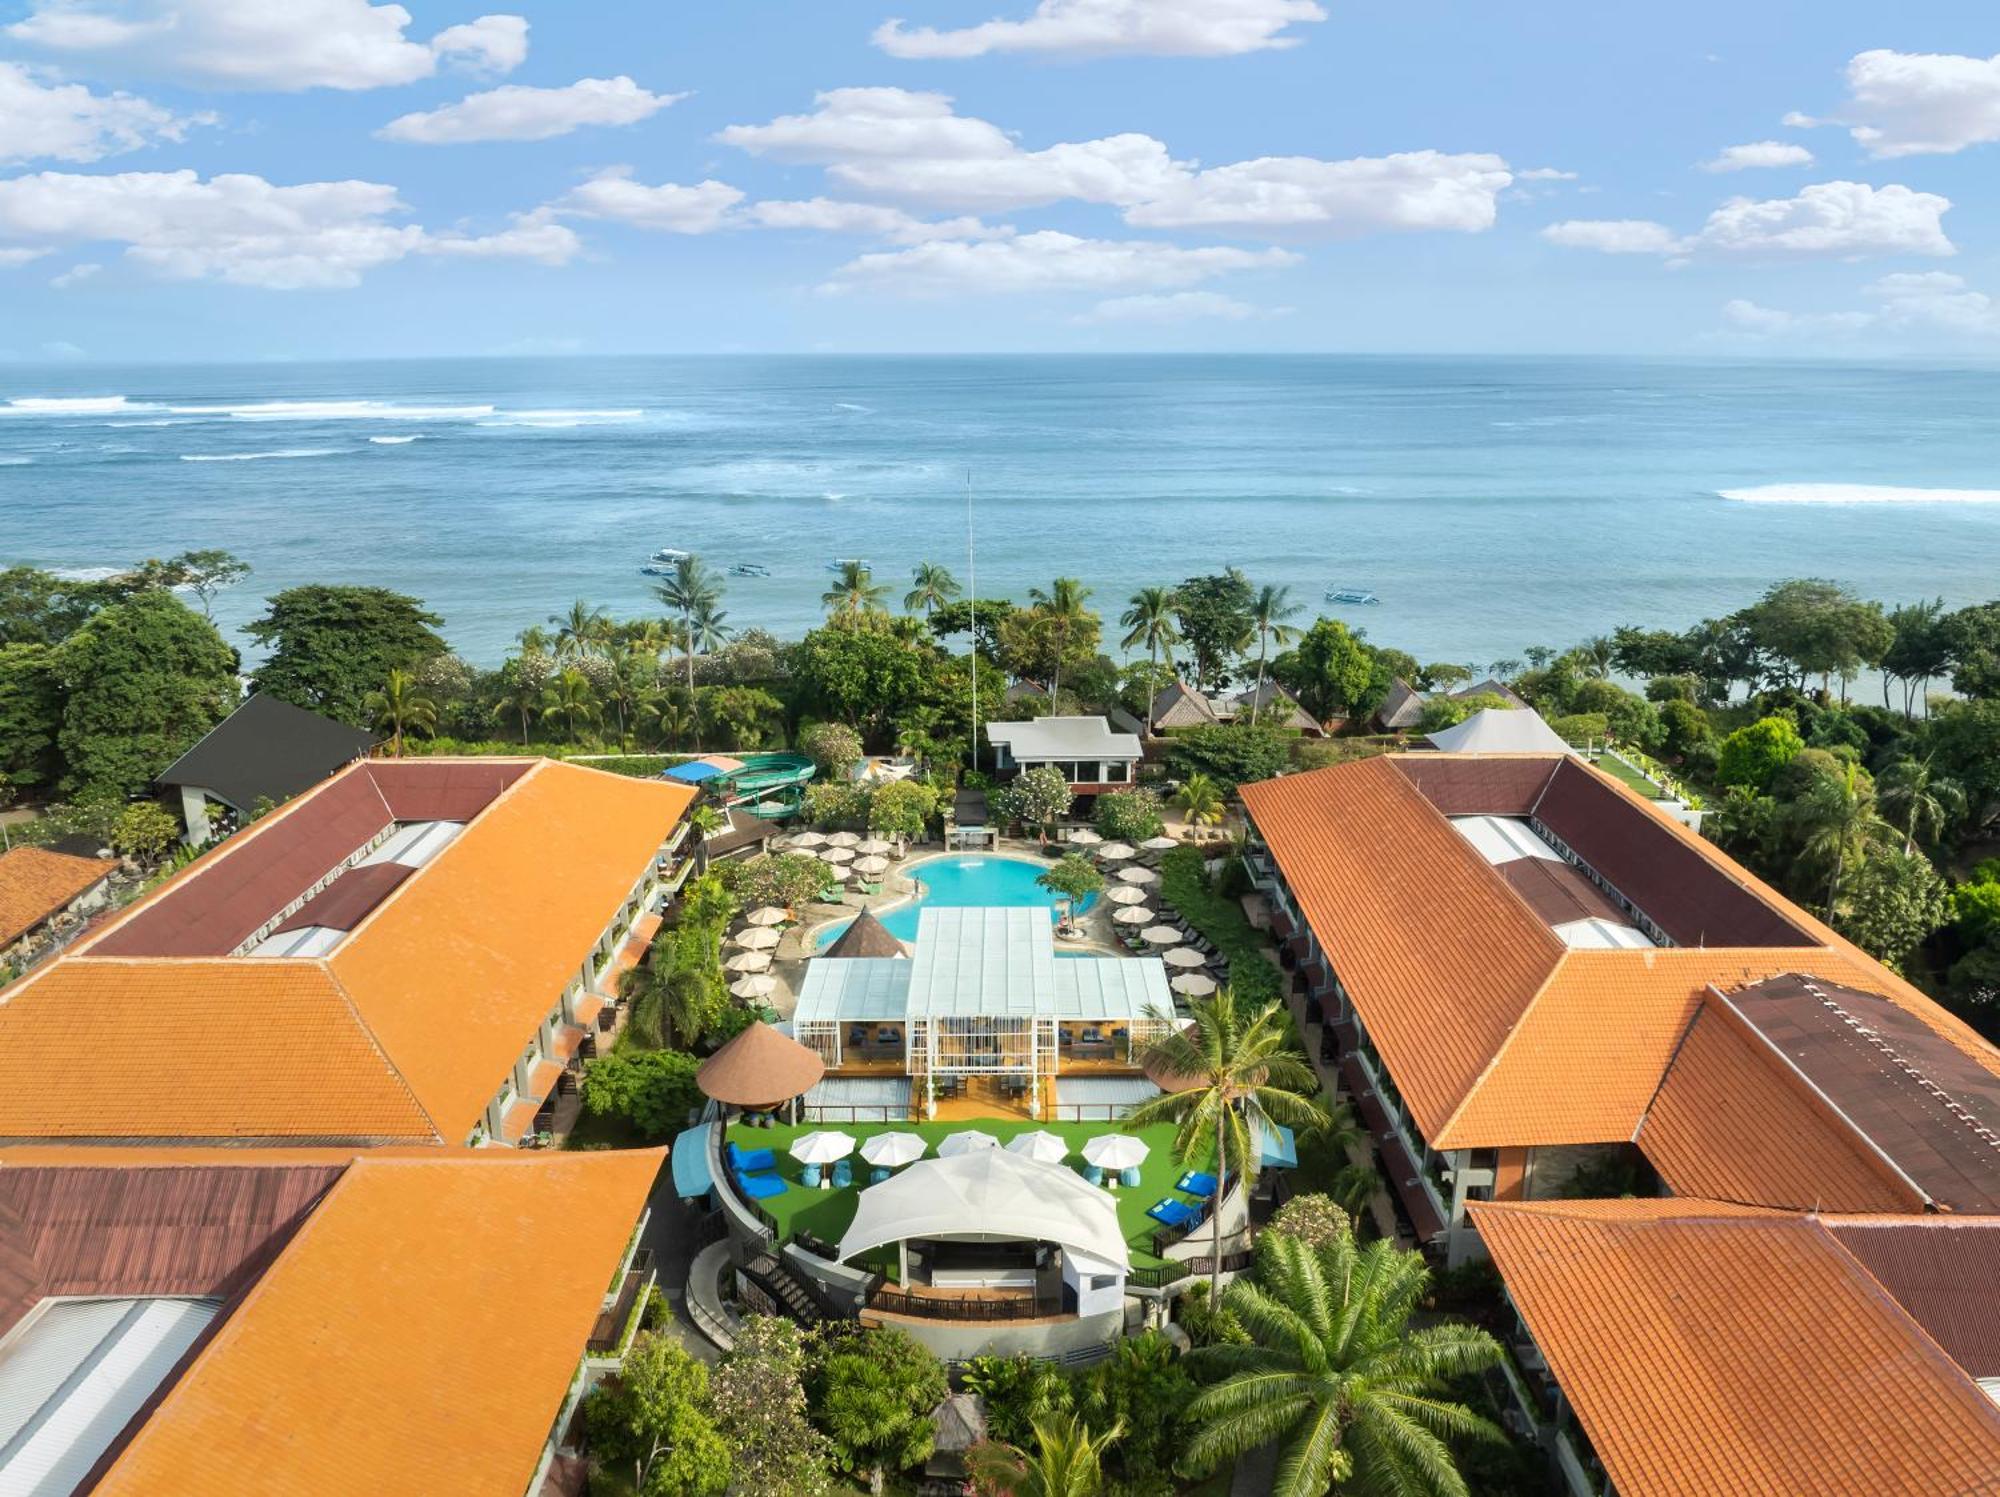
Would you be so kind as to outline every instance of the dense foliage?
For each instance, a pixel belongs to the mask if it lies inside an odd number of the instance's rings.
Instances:
[[[448,648],[434,631],[443,621],[415,599],[380,587],[313,585],[289,588],[270,597],[265,614],[244,627],[247,635],[270,652],[256,673],[257,688],[294,704],[358,726],[371,726],[366,702],[370,693],[380,689],[392,670],[412,671]]]

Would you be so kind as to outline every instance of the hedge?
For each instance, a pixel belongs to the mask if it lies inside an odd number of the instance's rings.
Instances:
[[[1223,954],[1229,964],[1231,985],[1238,997],[1257,1003],[1281,1000],[1284,995],[1283,973],[1263,956],[1266,943],[1263,935],[1250,925],[1239,904],[1216,893],[1206,879],[1203,853],[1195,847],[1181,847],[1166,854],[1160,865],[1162,890],[1165,900]]]

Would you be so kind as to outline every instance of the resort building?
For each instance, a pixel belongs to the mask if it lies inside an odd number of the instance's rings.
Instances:
[[[530,1157],[431,1150],[426,1157],[288,1157],[282,1164],[210,1153],[203,1163],[48,1163],[9,1154],[0,1171],[0,1488],[18,1497],[273,1493],[336,1497],[355,1492],[546,1496],[582,1490],[572,1434],[581,1397],[622,1365],[654,1275],[641,1241],[660,1151]]]
[[[1171,1020],[1174,999],[1159,959],[1056,954],[1047,908],[925,907],[910,956],[819,958],[810,962],[793,1017],[793,1035],[822,1058],[828,1076],[805,1101],[809,1116],[819,1107],[851,1107],[864,1091],[872,1104],[900,1117],[983,1113],[1052,1118],[1080,1102],[1070,1091],[1080,1077],[1121,1081],[1132,1103],[1157,1093],[1139,1072],[1139,1056]],[[1100,1104],[1103,1086],[1083,1088]]]
[[[1306,712],[1292,693],[1274,680],[1228,697],[1212,697],[1177,679],[1154,695],[1150,710],[1154,731],[1221,724],[1242,718],[1316,737],[1323,735],[1323,725]]]
[[[430,759],[359,762],[230,838],[54,962],[0,994],[0,1141],[192,1144],[514,1143],[543,1125],[565,1072],[589,1053],[621,972],[638,959],[659,923],[656,906],[687,875],[691,789],[551,761]]]
[[[1102,716],[1059,716],[1016,722],[987,722],[986,733],[995,750],[995,770],[1004,775],[1035,767],[1052,766],[1061,772],[1074,793],[1083,797],[1132,787],[1143,752],[1138,736],[1116,732]]]
[[[106,902],[108,881],[116,865],[108,859],[85,857],[38,847],[21,846],[0,854],[0,977],[10,963],[31,958],[52,939],[60,939],[57,928],[67,922],[71,929]]]
[[[1393,732],[1405,731],[1417,727],[1428,703],[1435,698],[1450,700],[1470,700],[1477,697],[1491,696],[1499,698],[1509,709],[1525,709],[1530,705],[1502,681],[1490,678],[1447,692],[1428,695],[1396,676],[1374,714],[1375,723],[1384,731]]]
[[[374,735],[259,692],[248,699],[163,772],[155,783],[178,793],[188,843],[204,845],[219,829],[211,823],[219,809],[230,828],[301,794],[372,750]]]
[[[1550,1454],[1553,1475],[1574,1497],[1707,1497],[1716,1493],[1987,1493],[2000,1483],[2000,1216],[1902,1216],[1785,1213],[1714,1201],[1618,1200],[1477,1204],[1472,1211],[1521,1319],[1504,1372],[1526,1429]]]
[[[2000,1055],[1964,1024],[1653,805],[1573,755],[1467,756],[1430,752],[1374,758],[1245,787],[1252,879],[1269,897],[1306,1020],[1326,1024],[1322,1043],[1372,1131],[1412,1234],[1458,1263],[1482,1250],[1467,1203],[1623,1193],[1709,1196],[1786,1210],[2000,1212]]]

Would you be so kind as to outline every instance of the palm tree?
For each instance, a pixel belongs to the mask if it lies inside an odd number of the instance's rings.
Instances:
[[[523,747],[529,744],[529,728],[531,719],[540,713],[544,691],[536,677],[519,669],[514,669],[506,673],[501,696],[491,709],[494,721],[504,721],[510,718],[518,719]]]
[[[721,647],[732,637],[734,631],[727,623],[727,614],[717,606],[720,598],[709,598],[696,610],[688,621],[689,641],[695,652],[706,655]]]
[[[914,612],[921,608],[927,619],[936,608],[952,601],[961,595],[962,589],[951,572],[942,565],[924,561],[912,569],[912,588],[904,597],[903,605],[906,612]]]
[[[620,751],[627,747],[627,730],[628,710],[635,712],[643,694],[641,675],[641,659],[627,643],[615,640],[607,644],[605,654],[609,670],[602,694],[603,700],[615,710]]]
[[[573,659],[596,652],[606,642],[611,630],[611,623],[605,611],[579,599],[574,601],[566,614],[550,616],[549,623],[557,626],[554,638],[556,656],[560,659]]]
[[[869,565],[858,561],[842,562],[836,582],[821,597],[833,623],[850,625],[857,624],[866,616],[880,610],[889,592],[888,586],[874,583]]]
[[[574,742],[577,724],[597,721],[600,715],[589,678],[574,667],[561,673],[543,693],[541,712],[544,718],[557,718],[563,722],[566,734]]]
[[[1615,662],[1616,649],[1614,641],[1610,637],[1599,635],[1585,640],[1574,652],[1585,674],[1596,679],[1608,678]]]
[[[628,624],[625,628],[626,643],[634,655],[655,661],[679,648],[681,633],[677,624],[658,619],[646,619]]]
[[[431,699],[419,694],[413,677],[403,670],[391,669],[382,689],[368,693],[363,702],[363,709],[369,713],[374,729],[389,733],[392,757],[401,757],[405,732],[435,733],[437,724],[437,704]]]
[[[694,688],[695,619],[697,614],[712,614],[719,605],[722,589],[720,581],[697,555],[684,555],[675,562],[673,574],[655,584],[655,593],[661,602],[680,615],[681,641],[685,654],[686,682],[689,692]]]
[[[707,854],[706,843],[709,837],[729,827],[730,821],[728,814],[712,802],[705,799],[697,802],[690,810],[687,819],[696,839],[697,873],[707,872]]]
[[[1847,868],[1860,859],[1891,830],[1876,812],[1874,786],[1857,764],[1846,764],[1839,773],[1822,778],[1794,808],[1794,815],[1806,833],[1801,848],[1807,858],[1829,867],[1825,919],[1832,921]]]
[[[667,691],[649,696],[641,700],[637,712],[639,719],[654,724],[660,743],[672,748],[692,737],[697,727],[697,719],[689,699],[679,691]]]
[[[1226,801],[1219,785],[1206,773],[1197,771],[1190,774],[1174,798],[1175,803],[1181,810],[1186,821],[1194,827],[1213,826],[1222,820]]]
[[[551,640],[548,631],[539,625],[532,625],[522,630],[517,636],[517,642],[523,654],[548,655],[552,653]]]
[[[1199,1427],[1186,1452],[1192,1467],[1212,1468],[1274,1441],[1283,1441],[1272,1497],[1319,1497],[1331,1488],[1426,1497],[1464,1497],[1468,1490],[1447,1441],[1466,1438],[1503,1439],[1491,1424],[1443,1396],[1451,1381],[1497,1365],[1502,1349],[1486,1331],[1464,1324],[1408,1325],[1428,1286],[1429,1274],[1419,1253],[1402,1251],[1386,1238],[1359,1247],[1348,1232],[1316,1248],[1279,1232],[1261,1240],[1259,1276],[1233,1281],[1224,1302],[1251,1338],[1250,1343],[1207,1346],[1189,1354],[1202,1367],[1227,1374],[1195,1396],[1187,1411]]]
[[[1092,593],[1075,578],[1057,577],[1047,591],[1032,586],[1028,595],[1055,639],[1054,665],[1048,698],[1053,708],[1057,703],[1062,662],[1066,654],[1070,639],[1086,616],[1085,603]]]
[[[979,1444],[968,1454],[967,1467],[978,1489],[1008,1497],[1096,1497],[1103,1489],[1102,1455],[1106,1449],[1124,1435],[1125,1423],[1121,1418],[1100,1434],[1093,1434],[1078,1415],[1047,1413],[1032,1420],[1036,1448],[1032,1453],[1015,1446],[993,1442]]]
[[[1897,761],[1882,774],[1879,789],[1883,806],[1904,819],[1904,853],[1913,854],[1922,829],[1927,827],[1929,837],[1940,836],[1946,824],[1964,810],[1965,794],[1956,781],[1935,773],[1932,755]]]
[[[1249,620],[1259,644],[1257,687],[1253,698],[1252,721],[1260,711],[1267,666],[1269,645],[1273,640],[1282,645],[1298,639],[1300,631],[1287,622],[1302,613],[1302,606],[1290,601],[1290,587],[1266,584],[1259,589],[1250,606]]]
[[[1171,587],[1148,586],[1133,594],[1119,622],[1130,631],[1121,639],[1121,648],[1127,650],[1143,647],[1147,649],[1152,672],[1149,682],[1148,728],[1155,726],[1151,715],[1151,683],[1156,676],[1161,651],[1170,651],[1180,638],[1175,621],[1177,595]]]
[[[1145,1052],[1147,1069],[1194,1081],[1186,1090],[1165,1093],[1134,1108],[1124,1122],[1132,1130],[1168,1120],[1178,1125],[1175,1154],[1185,1162],[1212,1147],[1218,1182],[1211,1209],[1212,1242],[1211,1305],[1220,1297],[1221,1251],[1221,1206],[1232,1173],[1243,1178],[1246,1186],[1255,1178],[1260,1153],[1251,1139],[1253,1124],[1268,1131],[1280,1125],[1309,1130],[1326,1126],[1327,1114],[1315,1100],[1320,1082],[1303,1054],[1292,1046],[1289,1016],[1275,999],[1252,1009],[1226,987],[1211,998],[1191,1000],[1192,1025],[1172,1024]]]

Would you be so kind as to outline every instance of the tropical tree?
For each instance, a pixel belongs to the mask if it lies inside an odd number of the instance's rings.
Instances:
[[[976,1485],[982,1490],[1008,1497],[1095,1497],[1104,1489],[1103,1452],[1121,1438],[1126,1427],[1121,1419],[1095,1435],[1078,1415],[1048,1413],[1033,1420],[1034,1450],[1030,1452],[1013,1445],[987,1442],[972,1449],[966,1465]]]
[[[555,626],[554,645],[557,659],[574,660],[600,651],[611,637],[612,625],[606,611],[578,598],[564,614],[550,616],[548,622]]]
[[[1012,783],[1010,787],[1017,797],[1021,819],[1037,826],[1041,843],[1045,845],[1055,823],[1067,813],[1074,799],[1074,793],[1062,771],[1051,765],[1037,765],[1022,772]]]
[[[1257,590],[1250,604],[1249,621],[1259,647],[1258,670],[1252,717],[1254,722],[1259,707],[1268,667],[1269,646],[1274,641],[1285,646],[1300,637],[1300,631],[1288,622],[1301,614],[1302,606],[1291,601],[1289,586],[1266,584]]]
[[[1127,650],[1144,647],[1148,652],[1149,663],[1157,673],[1160,655],[1171,650],[1180,637],[1175,625],[1176,594],[1171,587],[1148,586],[1134,593],[1119,621],[1128,631],[1121,640],[1121,648]],[[1148,728],[1154,727],[1149,700]]]
[[[650,695],[640,701],[637,710],[639,721],[653,725],[658,741],[665,745],[674,746],[692,738],[698,729],[699,718],[692,702],[684,691],[671,690]]]
[[[712,1420],[708,1370],[668,1335],[641,1334],[626,1355],[617,1378],[602,1383],[584,1402],[584,1419],[593,1456],[630,1478],[630,1490],[648,1497],[697,1497],[726,1489],[731,1476],[729,1447]]]
[[[1185,1162],[1212,1152],[1218,1180],[1211,1216],[1212,1241],[1211,1304],[1219,1300],[1221,1267],[1221,1204],[1232,1176],[1254,1182],[1260,1155],[1252,1133],[1281,1125],[1311,1131],[1327,1125],[1327,1115],[1314,1099],[1320,1084],[1305,1056],[1294,1045],[1290,1018],[1276,999],[1253,1008],[1226,987],[1211,998],[1190,1001],[1191,1025],[1173,1024],[1149,1046],[1145,1058],[1148,1069],[1193,1081],[1185,1090],[1165,1093],[1135,1108],[1124,1121],[1129,1130],[1167,1121],[1177,1125],[1175,1152]]]
[[[1061,667],[1072,638],[1083,630],[1089,613],[1085,605],[1091,593],[1075,578],[1057,577],[1047,591],[1037,587],[1029,588],[1029,596],[1052,640],[1054,665],[1049,691],[1050,703],[1056,702],[1059,693]]]
[[[1801,849],[1807,858],[1829,869],[1825,918],[1834,919],[1845,874],[1892,830],[1877,814],[1873,784],[1859,765],[1849,763],[1815,781],[1805,796],[1793,806],[1793,815],[1803,834]]]
[[[433,700],[420,694],[413,678],[407,671],[391,668],[382,688],[370,693],[364,700],[364,707],[374,728],[389,735],[392,757],[401,757],[406,732],[435,733],[437,725],[437,705]]]
[[[836,1462],[844,1470],[867,1478],[870,1491],[880,1496],[888,1470],[899,1471],[927,1460],[934,1446],[930,1412],[949,1392],[940,1362],[901,1330],[874,1329],[835,1341],[822,1368],[813,1407],[816,1419],[833,1444]]]
[[[707,655],[723,646],[735,632],[727,623],[727,613],[718,607],[719,597],[706,599],[687,623],[687,643],[694,652]]]
[[[624,749],[628,744],[627,723],[635,715],[645,695],[644,662],[627,642],[613,639],[604,645],[604,660],[608,670],[600,694],[604,703],[614,710],[620,749]]]
[[[1912,855],[1921,836],[1939,837],[1948,823],[1965,809],[1965,795],[1956,782],[1936,771],[1933,754],[1898,761],[1885,770],[1879,782],[1879,796],[1884,809],[1901,819],[1905,836],[1903,853]]]
[[[871,568],[865,563],[857,561],[842,562],[836,581],[822,595],[822,601],[833,624],[850,627],[857,625],[866,617],[881,611],[890,589],[873,581]]]
[[[695,621],[697,615],[712,614],[719,604],[722,588],[720,581],[697,555],[684,555],[675,562],[673,573],[655,584],[655,594],[663,604],[678,615],[684,654],[687,688],[691,693],[694,687]]]
[[[904,611],[913,613],[921,609],[928,620],[936,609],[958,598],[963,591],[952,573],[942,565],[923,561],[912,569],[912,587],[903,599]]]
[[[1105,882],[1102,872],[1088,859],[1080,854],[1068,853],[1036,877],[1037,884],[1062,897],[1066,906],[1065,923],[1073,920],[1075,912],[1083,902],[1101,891]]]
[[[1190,826],[1214,826],[1223,819],[1225,800],[1221,788],[1215,780],[1205,773],[1195,772],[1188,776],[1174,797],[1174,802]]]
[[[433,630],[443,622],[416,598],[375,587],[313,584],[287,589],[268,598],[266,614],[243,627],[245,635],[270,652],[255,671],[256,688],[301,707],[357,725],[366,722],[363,700],[379,688],[391,669],[414,671],[426,660],[447,652],[446,642]]]
[[[562,721],[567,736],[574,742],[578,725],[599,721],[600,713],[591,682],[583,672],[573,667],[565,670],[544,690],[540,710],[543,717]]]
[[[1208,1470],[1275,1441],[1283,1442],[1272,1497],[1321,1497],[1330,1487],[1422,1497],[1466,1497],[1448,1440],[1505,1438],[1481,1417],[1443,1397],[1451,1381],[1497,1365],[1502,1349],[1486,1331],[1448,1322],[1412,1329],[1409,1323],[1428,1286],[1429,1274],[1419,1253],[1402,1251],[1386,1238],[1360,1248],[1349,1231],[1317,1246],[1275,1231],[1261,1239],[1257,1275],[1234,1281],[1223,1302],[1250,1337],[1249,1343],[1206,1346],[1189,1353],[1197,1368],[1223,1375],[1195,1397],[1188,1412],[1199,1427],[1186,1452],[1191,1467]]]

